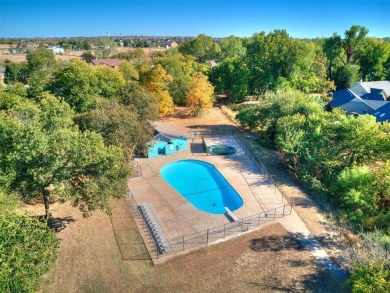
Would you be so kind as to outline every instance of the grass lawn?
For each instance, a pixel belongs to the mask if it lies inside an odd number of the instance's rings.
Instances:
[[[310,253],[306,250],[280,225],[275,223],[253,233],[222,243],[198,250],[186,255],[174,258],[161,265],[153,266],[150,260],[123,260],[114,235],[110,217],[102,213],[97,213],[86,219],[81,218],[79,211],[67,205],[55,205],[53,215],[72,219],[66,229],[58,233],[62,239],[58,259],[50,272],[46,275],[42,292],[200,292],[312,292],[342,292],[343,288],[329,272],[323,270]],[[121,217],[124,227],[134,228],[132,216],[124,200],[113,200],[113,219]],[[130,253],[132,246],[126,246]]]

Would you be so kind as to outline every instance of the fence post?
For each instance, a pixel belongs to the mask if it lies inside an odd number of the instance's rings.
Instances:
[[[259,214],[258,221],[258,225],[259,227],[260,223],[261,214]]]
[[[226,226],[226,224],[224,224],[224,237],[225,239]]]
[[[242,217],[241,222],[241,232],[243,232],[243,224],[244,222]]]
[[[281,217],[284,217],[285,208],[285,204],[283,207],[283,216]]]
[[[276,207],[274,210],[274,221],[275,219],[276,215],[275,217],[276,213]]]
[[[208,245],[209,233],[209,229],[207,229],[207,240],[206,245]]]
[[[182,240],[183,246],[182,244],[183,249],[182,249],[184,252],[184,237],[185,237],[184,235]]]

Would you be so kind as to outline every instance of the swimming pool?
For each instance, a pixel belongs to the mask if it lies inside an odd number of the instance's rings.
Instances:
[[[166,164],[160,171],[161,176],[179,193],[195,207],[205,212],[213,214],[222,214],[226,213],[225,207],[229,208],[230,212],[236,210],[243,205],[243,201],[236,191],[232,187],[220,173],[212,164],[203,161],[195,160],[182,160]]]

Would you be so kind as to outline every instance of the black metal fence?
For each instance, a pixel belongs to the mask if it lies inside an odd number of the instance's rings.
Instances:
[[[171,250],[162,254],[158,254],[157,257],[167,256],[166,255],[200,247],[222,241],[229,237],[236,236],[248,231],[252,228],[260,226],[260,225],[291,214],[292,207],[287,204],[282,206],[271,209],[271,210],[254,215],[229,223],[222,225],[210,228],[206,230],[181,237],[167,241]]]

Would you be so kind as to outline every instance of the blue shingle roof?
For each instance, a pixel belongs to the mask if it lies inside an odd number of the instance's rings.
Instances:
[[[378,108],[374,114],[377,120],[377,122],[381,122],[388,121],[390,122],[390,102],[387,102],[386,104],[379,108]]]
[[[338,107],[344,104],[349,102],[357,97],[353,92],[348,89],[341,89],[343,90],[339,90],[333,93],[333,98],[330,104],[332,108]]]

